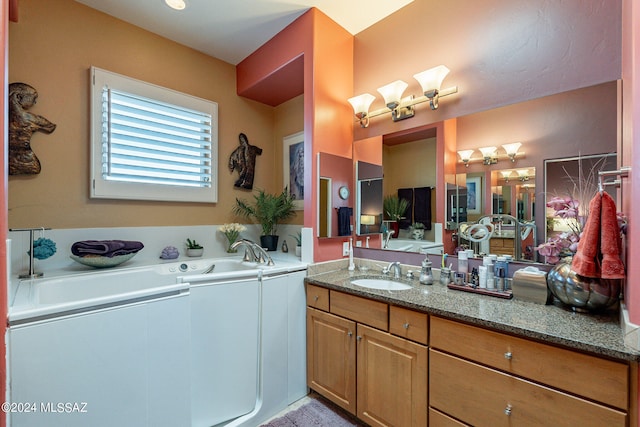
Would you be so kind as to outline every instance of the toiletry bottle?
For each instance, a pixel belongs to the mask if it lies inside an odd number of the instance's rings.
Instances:
[[[427,259],[429,258],[424,258],[426,259],[422,261],[422,267],[420,275],[419,280],[420,283],[426,285],[432,285],[433,283],[432,266],[432,262]]]
[[[487,269],[486,284],[486,288],[489,289],[495,289],[494,271],[494,267],[493,263],[489,263],[486,267]]]
[[[459,251],[458,254],[458,272],[464,274],[465,276],[468,272],[468,256],[466,252],[464,251]]]
[[[351,238],[350,237],[349,244],[349,264],[348,269],[349,271],[353,271],[355,270],[355,266],[353,258],[353,247],[352,243],[353,239]]]
[[[486,265],[482,265],[478,267],[479,283],[479,287],[482,288],[487,288],[487,267]]]
[[[494,274],[496,278],[501,276],[498,273],[498,269],[501,269],[500,268],[504,270],[504,275],[501,277],[507,277],[508,275],[508,265],[506,257],[502,256],[498,256],[496,261],[494,265]]]

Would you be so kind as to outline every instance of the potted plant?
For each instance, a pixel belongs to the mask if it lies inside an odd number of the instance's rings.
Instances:
[[[187,238],[186,242],[187,252],[187,256],[192,257],[199,257],[203,255],[203,246],[197,243],[196,239],[191,240],[190,238]]]
[[[413,239],[418,240],[422,240],[424,237],[425,230],[425,226],[423,223],[419,222],[415,222],[411,225],[412,237]]]
[[[236,198],[236,203],[233,209],[234,214],[251,220],[260,224],[262,229],[262,235],[260,236],[261,246],[266,248],[270,251],[277,250],[278,237],[276,234],[278,224],[282,221],[288,219],[294,215],[294,199],[290,194],[286,187],[280,194],[270,194],[260,189],[253,195],[254,199],[253,204],[243,199]]]
[[[398,221],[403,218],[406,211],[408,207],[409,202],[405,199],[401,199],[396,195],[389,195],[384,197],[383,202],[383,209],[385,214],[390,221],[390,228],[395,232],[392,234],[392,238],[397,238],[399,233],[399,225]]]
[[[289,235],[292,237],[296,240],[296,244],[295,251],[296,256],[300,257],[301,255],[301,231],[299,231],[294,235]]]

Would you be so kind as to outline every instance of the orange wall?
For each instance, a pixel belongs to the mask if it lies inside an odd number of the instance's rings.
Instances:
[[[316,9],[312,8],[239,64],[237,68],[237,92],[264,102],[270,102],[259,89],[266,81],[277,85],[282,75],[291,78],[286,65],[303,55],[305,162],[305,177],[305,191],[304,214],[304,226],[314,228],[317,221],[317,171],[314,164],[318,151],[352,158],[352,131],[351,108],[344,100],[351,96],[353,88],[353,37],[341,27]],[[314,239],[314,261],[335,259],[341,256],[341,239]],[[353,193],[350,200],[353,205]]]
[[[57,124],[57,129],[50,135],[35,133],[32,139],[32,146],[43,164],[42,174],[31,176],[9,176],[9,226],[14,228],[40,226],[63,228],[219,224],[238,220],[230,211],[236,197],[247,197],[249,192],[232,187],[238,173],[229,172],[227,165],[229,155],[238,145],[238,134],[244,132],[251,143],[264,149],[257,159],[254,186],[277,192],[282,186],[281,135],[276,133],[277,109],[239,96],[235,92],[236,79],[234,66],[148,32],[71,0],[56,0],[54,8],[50,0],[20,0],[20,22],[9,24],[9,81],[24,81],[35,87],[39,94],[38,104],[31,110]],[[125,201],[89,199],[89,92],[88,69],[92,65],[217,102],[219,106],[219,143],[218,154],[219,202],[212,204]],[[302,130],[302,111],[296,118],[284,116],[286,120],[297,120],[296,131]],[[283,124],[283,134],[294,126]]]

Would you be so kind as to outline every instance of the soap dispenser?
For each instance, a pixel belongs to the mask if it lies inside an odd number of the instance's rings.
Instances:
[[[433,283],[432,266],[432,262],[426,257],[422,262],[422,267],[419,279],[419,283],[426,285],[432,285]]]

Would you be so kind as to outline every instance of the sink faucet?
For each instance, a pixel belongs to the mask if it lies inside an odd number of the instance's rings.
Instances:
[[[383,269],[383,273],[386,274],[392,270],[393,268],[394,275],[394,279],[400,279],[401,277],[401,268],[399,260],[394,262],[391,262],[387,267]]]
[[[383,248],[387,248],[391,235],[392,235],[396,232],[393,230],[388,230],[384,232],[384,241]]]
[[[245,245],[245,252],[244,256],[243,261],[252,262],[256,262],[262,264],[266,263],[269,267],[275,265],[272,259],[269,255],[261,246],[254,242],[248,239],[240,239],[232,244],[230,248],[233,249],[237,249],[241,245]]]

